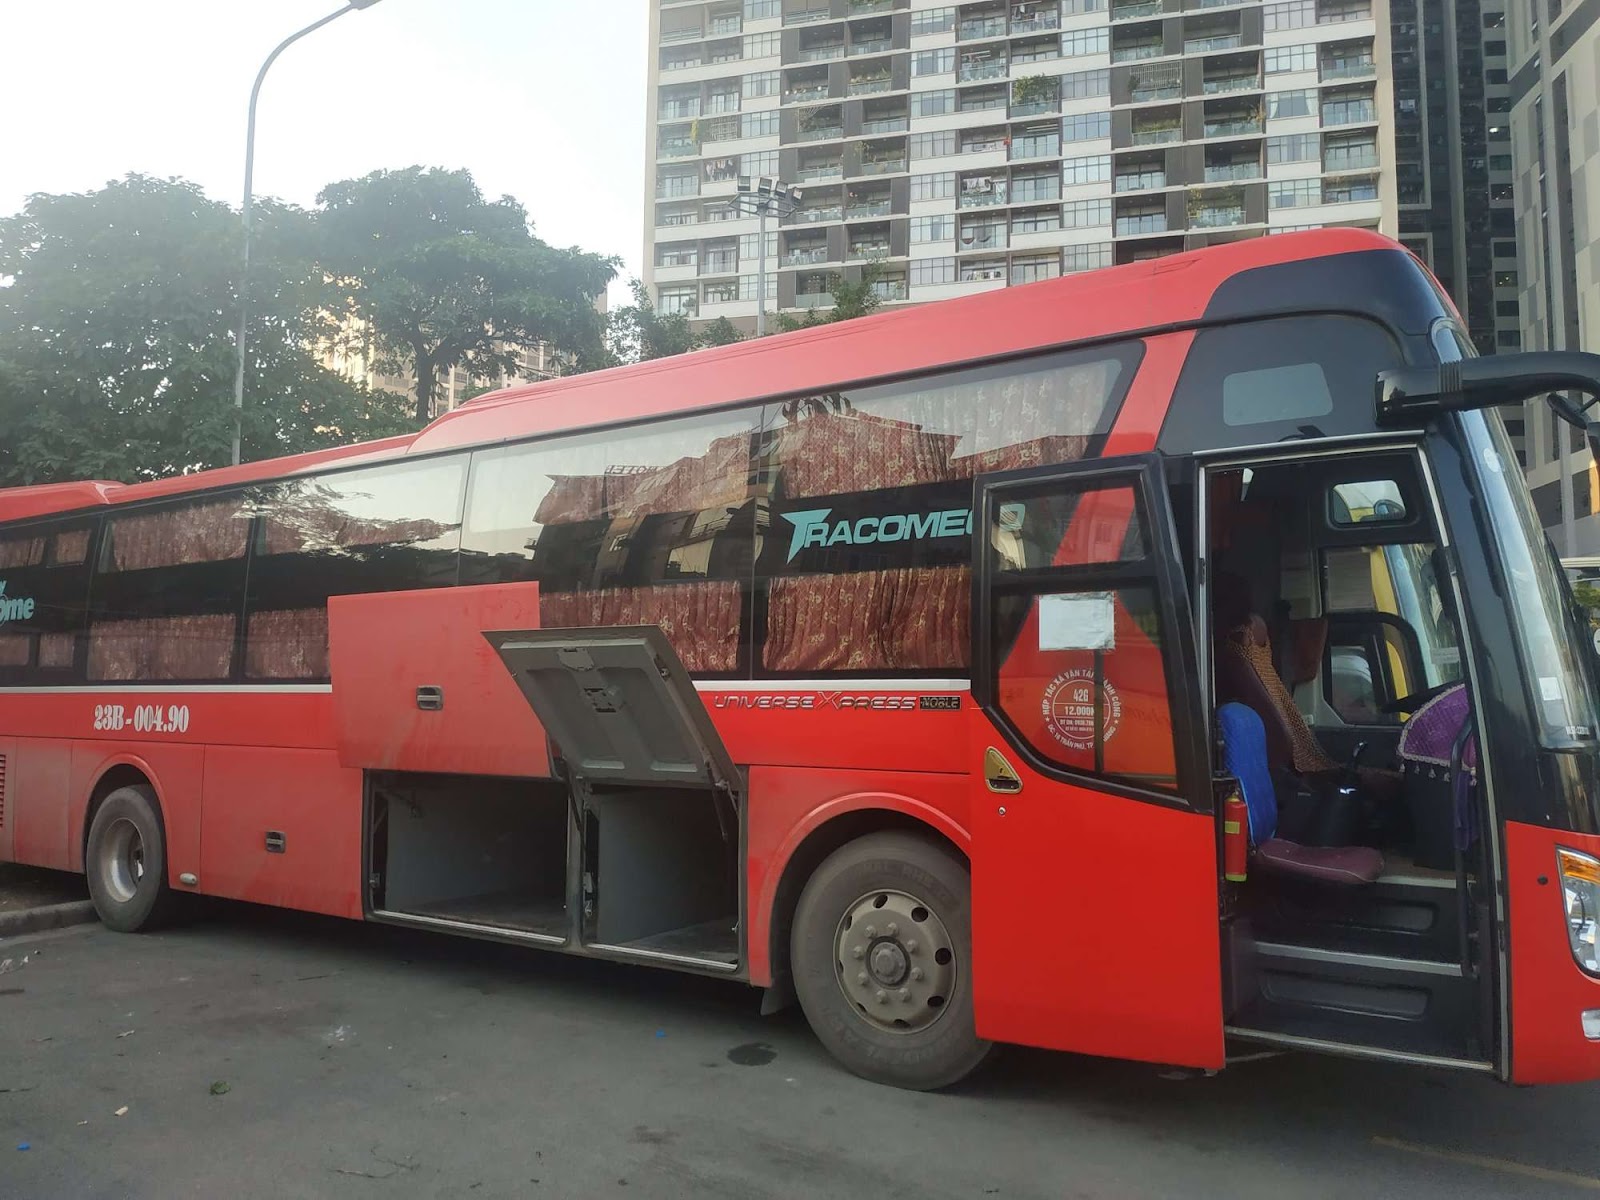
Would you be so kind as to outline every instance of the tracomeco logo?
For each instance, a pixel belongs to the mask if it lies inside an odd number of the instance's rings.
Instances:
[[[791,563],[803,549],[967,536],[972,533],[973,513],[967,508],[936,510],[829,522],[831,508],[780,514],[794,526],[787,557]],[[998,527],[1003,532],[1020,532],[1026,516],[1026,505],[1008,502],[998,507]]]
[[[27,621],[33,618],[35,611],[35,600],[31,598],[6,598],[6,581],[0,579],[0,625],[13,621]]]
[[[965,508],[863,517],[853,521],[846,519],[832,521],[828,519],[833,510],[824,508],[782,514],[794,527],[786,561],[792,561],[804,549],[966,536],[972,533],[972,511]]]

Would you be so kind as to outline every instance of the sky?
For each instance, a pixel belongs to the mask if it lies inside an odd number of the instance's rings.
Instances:
[[[639,274],[642,251],[648,0],[380,0],[373,8],[348,13],[287,49],[267,74],[258,109],[254,191],[309,206],[327,182],[415,164],[469,169],[490,197],[509,193],[525,205],[542,239],[624,259],[625,274]],[[0,75],[0,216],[20,210],[31,193],[86,192],[131,172],[192,180],[214,198],[240,204],[249,88],[263,59],[281,39],[341,6],[338,0],[0,0],[0,44],[8,48]]]

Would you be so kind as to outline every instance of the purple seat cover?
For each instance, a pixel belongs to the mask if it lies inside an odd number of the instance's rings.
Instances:
[[[1325,883],[1352,885],[1372,884],[1383,873],[1384,861],[1380,851],[1367,847],[1307,847],[1275,837],[1257,848],[1255,862],[1263,869],[1278,875],[1302,878]]]
[[[1458,684],[1430,700],[1407,721],[1399,743],[1399,756],[1405,761],[1449,768],[1454,744],[1463,726],[1470,717],[1470,702],[1465,684]],[[1477,754],[1474,738],[1465,748],[1462,761],[1469,771],[1475,771]]]

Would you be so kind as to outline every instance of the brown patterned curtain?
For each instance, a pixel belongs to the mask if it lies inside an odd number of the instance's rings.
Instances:
[[[806,576],[774,580],[769,593],[767,637],[762,660],[767,669],[781,672],[960,669],[968,665],[970,629],[970,570],[965,567],[933,567],[827,576]]]
[[[91,629],[88,672],[90,680],[144,681],[149,680],[224,680],[231,674],[237,618],[229,614],[170,617],[98,622]]]
[[[45,669],[70,669],[74,664],[76,644],[76,635],[72,633],[43,633],[39,637],[38,667]]]
[[[126,516],[111,522],[111,570],[130,571],[194,563],[229,561],[245,557],[251,518],[237,498],[231,498],[158,513]]]
[[[36,566],[42,563],[44,557],[45,537],[20,536],[0,540],[0,570],[8,570]]]
[[[282,680],[326,678],[329,674],[328,617],[326,607],[308,609],[255,612],[250,615],[247,628],[246,675],[253,679]]]
[[[611,589],[584,592],[540,593],[540,620],[543,628],[572,628],[627,625],[660,625],[689,672],[725,672],[737,669],[740,595],[737,582],[713,581],[654,587]]]
[[[29,665],[31,654],[31,634],[0,634],[0,667],[25,667]]]

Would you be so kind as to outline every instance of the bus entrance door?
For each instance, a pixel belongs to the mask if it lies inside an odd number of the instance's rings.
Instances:
[[[1173,522],[1158,459],[1150,455],[980,477],[976,486],[973,690],[982,712],[970,750],[979,793],[972,830],[974,998],[979,1035],[1050,1048],[1193,1066],[1220,1066],[1223,1058],[1216,838],[1190,617]]]

